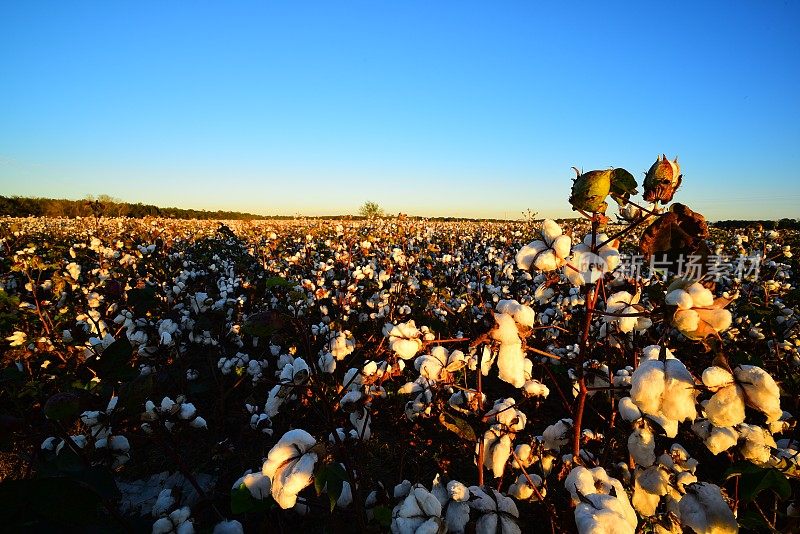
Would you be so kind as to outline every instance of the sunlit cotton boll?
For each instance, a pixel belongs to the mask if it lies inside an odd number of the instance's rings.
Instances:
[[[268,457],[262,468],[262,473],[271,479],[271,493],[277,504],[284,509],[293,507],[297,501],[297,494],[312,482],[314,467],[318,459],[318,455],[310,450],[317,444],[315,438],[302,429],[294,429],[284,434],[268,453]]]
[[[533,241],[526,245],[517,253],[516,258],[517,268],[524,270],[530,270],[532,266],[541,271],[552,271],[564,264],[565,258],[569,255],[571,243],[570,237],[565,235],[559,225],[551,220],[545,220],[542,226],[541,233],[542,239]]]

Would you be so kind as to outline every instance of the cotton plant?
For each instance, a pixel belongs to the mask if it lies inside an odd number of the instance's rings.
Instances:
[[[725,308],[729,303],[729,299],[721,298],[714,298],[713,293],[698,282],[689,283],[679,280],[671,284],[665,299],[665,304],[676,307],[672,319],[672,324],[683,334],[690,339],[702,339],[710,335],[715,335],[729,328],[732,322],[731,312]]]
[[[497,400],[491,410],[486,413],[486,417],[491,425],[484,433],[482,444],[476,445],[476,462],[482,445],[484,452],[483,465],[493,473],[494,477],[501,477],[505,471],[507,463],[512,454],[514,436],[519,432],[523,430],[527,422],[527,417],[524,412],[515,408],[515,401],[511,398]]]
[[[582,466],[577,466],[571,470],[564,483],[576,506],[574,514],[578,531],[582,534],[602,532],[624,532],[633,534],[636,530],[638,523],[638,518],[620,481],[608,475],[602,467],[588,469]]]
[[[652,321],[649,317],[642,315],[645,309],[639,304],[640,296],[639,292],[632,294],[627,291],[619,291],[610,296],[606,302],[606,313],[610,315],[603,316],[606,323],[615,324],[620,332],[627,334],[633,331],[642,332],[648,329],[652,325]]]
[[[527,271],[532,267],[541,271],[553,271],[564,265],[566,257],[570,254],[571,238],[564,234],[560,226],[555,221],[547,219],[543,222],[541,230],[541,239],[534,240],[520,249],[516,256],[516,263],[518,268]]]
[[[619,240],[610,240],[605,233],[597,233],[594,237],[590,234],[584,237],[583,241],[578,243],[572,247],[570,255],[566,259],[566,263],[561,270],[570,283],[575,286],[581,286],[588,283],[595,283],[606,274],[614,271],[620,265]],[[593,246],[597,249],[594,253]]]
[[[115,469],[124,465],[130,460],[130,444],[128,439],[123,435],[113,433],[110,424],[110,419],[117,405],[118,400],[118,396],[112,396],[107,405],[105,410],[101,411],[84,411],[80,417],[82,423],[89,428],[89,433],[93,440],[93,445],[96,450],[101,451],[107,451],[111,458],[111,467]]]
[[[396,325],[387,322],[383,329],[384,336],[388,337],[390,349],[401,359],[406,360],[413,358],[423,347],[422,338],[423,332],[417,328],[414,321],[412,320]]]
[[[169,397],[164,397],[158,406],[151,400],[145,402],[145,412],[140,416],[143,422],[141,426],[142,430],[148,434],[154,432],[157,425],[163,426],[167,431],[172,432],[177,427],[181,425],[186,425],[193,428],[202,429],[207,429],[207,424],[205,419],[197,414],[196,407],[191,403],[187,402],[184,396],[179,396],[174,400]]]
[[[276,503],[283,509],[292,508],[297,503],[298,493],[311,484],[313,479],[315,465],[319,459],[315,447],[317,443],[316,439],[307,432],[301,429],[287,431],[270,450],[262,468],[262,474],[271,481],[271,494]]]
[[[668,437],[676,437],[679,423],[686,421],[693,421],[697,418],[695,380],[684,364],[679,360],[666,347],[650,346],[645,349],[641,360],[631,379],[630,399],[642,413],[660,426]]]

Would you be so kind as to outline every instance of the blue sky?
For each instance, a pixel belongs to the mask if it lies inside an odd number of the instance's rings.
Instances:
[[[573,164],[586,170],[623,166],[640,178],[661,151],[680,158],[685,184],[675,198],[713,219],[800,217],[800,3],[792,1],[630,3],[596,2],[269,2],[3,2],[0,9],[0,194],[77,198],[104,193],[130,201],[208,209],[233,209],[268,214],[352,214],[364,200],[374,200],[393,213],[517,218],[528,207],[546,216],[567,216]]]

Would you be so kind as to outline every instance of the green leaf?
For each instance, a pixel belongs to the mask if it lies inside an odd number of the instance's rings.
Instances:
[[[469,423],[465,420],[445,412],[442,412],[439,417],[439,421],[443,426],[463,439],[470,442],[477,442],[477,436],[474,430]]]
[[[289,281],[283,278],[278,276],[268,278],[265,282],[267,289],[271,289],[277,287],[288,287],[292,285]]]
[[[242,328],[245,333],[255,337],[268,338],[283,328],[285,324],[284,318],[279,313],[268,311],[251,314],[246,320]]]
[[[325,466],[315,474],[314,484],[317,495],[321,495],[323,491],[327,492],[330,501],[331,511],[335,506],[337,501],[341,495],[344,481],[349,479],[345,470],[339,463],[333,463]]]
[[[787,478],[778,470],[774,468],[765,468],[746,462],[738,462],[725,471],[724,476],[726,480],[735,476],[740,476],[739,491],[739,498],[746,502],[751,501],[761,492],[770,488],[783,499],[788,499],[791,495],[791,487]]]
[[[373,517],[377,523],[385,528],[390,528],[392,518],[391,511],[387,506],[382,505],[380,506],[375,506],[373,509]]]
[[[756,532],[776,532],[756,511],[748,509],[738,515],[737,519],[740,526]]]
[[[273,502],[271,497],[261,500],[254,498],[243,482],[239,487],[231,490],[231,512],[236,515],[252,512],[269,510]]]
[[[62,392],[52,396],[45,402],[44,411],[46,417],[54,421],[65,422],[73,420],[77,417],[80,410],[80,405],[78,397],[74,394],[69,392]]]

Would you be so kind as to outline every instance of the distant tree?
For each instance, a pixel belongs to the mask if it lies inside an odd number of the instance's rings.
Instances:
[[[384,210],[375,202],[370,201],[366,201],[358,210],[358,214],[362,217],[369,219],[378,218],[384,216]]]

